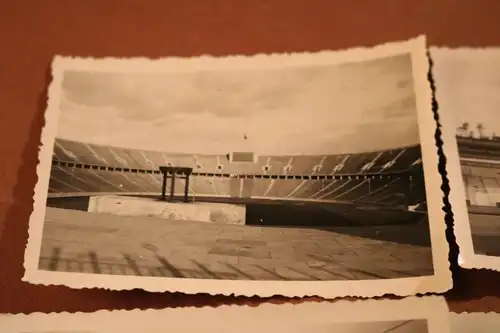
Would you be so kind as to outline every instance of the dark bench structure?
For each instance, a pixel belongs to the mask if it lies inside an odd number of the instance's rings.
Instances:
[[[184,202],[188,202],[189,180],[192,173],[193,169],[188,167],[179,167],[161,166],[159,169],[163,176],[162,185],[161,199],[165,201],[167,200],[166,193],[167,183],[167,179],[170,178],[170,195],[169,200],[174,202],[175,186],[175,181],[177,177],[185,180],[184,193]]]

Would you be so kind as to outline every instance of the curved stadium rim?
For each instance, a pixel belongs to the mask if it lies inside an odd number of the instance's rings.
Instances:
[[[295,175],[259,174],[234,174],[211,172],[213,173],[201,172],[193,172],[189,175],[194,176],[227,178],[260,179],[290,179],[313,180],[328,180],[351,179],[390,179],[394,177],[411,175],[411,171],[406,171],[379,173],[340,174],[330,175]],[[122,172],[145,174],[162,174],[161,170],[113,167],[100,165],[59,161],[53,160],[52,162],[52,166],[57,166],[80,169],[103,171]],[[178,174],[182,174],[180,171]]]
[[[277,175],[255,174],[241,174],[213,173],[207,173],[191,172],[191,176],[239,179],[274,179],[325,180],[360,179],[389,179],[404,177],[411,179],[411,170],[406,171],[379,173],[345,174],[327,175]],[[155,174],[160,175],[163,173],[159,170],[114,167],[99,165],[59,161],[53,160],[51,166],[57,166],[88,170],[100,171],[123,172],[142,174]],[[100,195],[155,195],[157,192],[151,193],[140,192],[136,193],[112,192],[108,193],[96,192],[72,192],[70,193],[49,193],[47,198],[61,198]],[[322,203],[331,203],[337,201],[317,199],[270,197],[255,197],[245,198],[252,201],[264,199],[274,201]],[[197,197],[204,198],[213,198],[226,199],[230,196],[220,195],[208,195],[198,194]],[[376,204],[373,203],[367,206],[393,207],[390,205],[380,203]]]

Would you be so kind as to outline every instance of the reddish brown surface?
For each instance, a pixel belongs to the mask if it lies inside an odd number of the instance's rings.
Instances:
[[[500,5],[497,0],[456,1],[452,0],[402,1],[397,0],[375,1],[288,0],[262,1],[231,0],[169,1],[109,1],[91,0],[76,2],[60,0],[32,1],[3,1],[0,12],[0,139],[0,228],[3,232],[0,244],[0,312],[67,311],[92,311],[104,308],[114,309],[155,308],[184,305],[216,305],[226,303],[259,303],[258,299],[241,299],[173,294],[156,294],[139,291],[73,290],[63,287],[42,287],[22,283],[23,268],[22,264],[27,235],[28,218],[32,208],[33,187],[36,181],[37,147],[39,143],[46,98],[46,87],[50,79],[49,66],[53,54],[88,56],[139,56],[158,57],[170,55],[185,56],[205,54],[222,55],[238,53],[249,54],[261,52],[310,51],[368,45],[409,38],[426,32],[429,44],[455,46],[475,46],[500,45]],[[500,311],[500,294],[500,274],[490,271],[457,271],[455,290],[449,294],[450,305],[454,311]]]

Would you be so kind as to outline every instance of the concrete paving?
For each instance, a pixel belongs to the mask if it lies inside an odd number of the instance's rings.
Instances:
[[[190,221],[172,221],[154,217],[126,217],[47,207],[39,266],[43,270],[106,274],[221,279],[278,280],[346,280],[379,279],[433,275],[431,247],[409,241],[415,238],[428,238],[428,228],[426,220],[414,225],[375,227],[334,227],[326,229],[249,226],[199,223]]]

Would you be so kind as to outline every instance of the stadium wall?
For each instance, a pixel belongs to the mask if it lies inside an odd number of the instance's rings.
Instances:
[[[484,138],[479,139],[468,137],[459,137],[457,141],[459,149],[461,161],[462,174],[466,192],[466,196],[469,213],[475,214],[496,215],[500,215],[500,140],[495,140]]]

